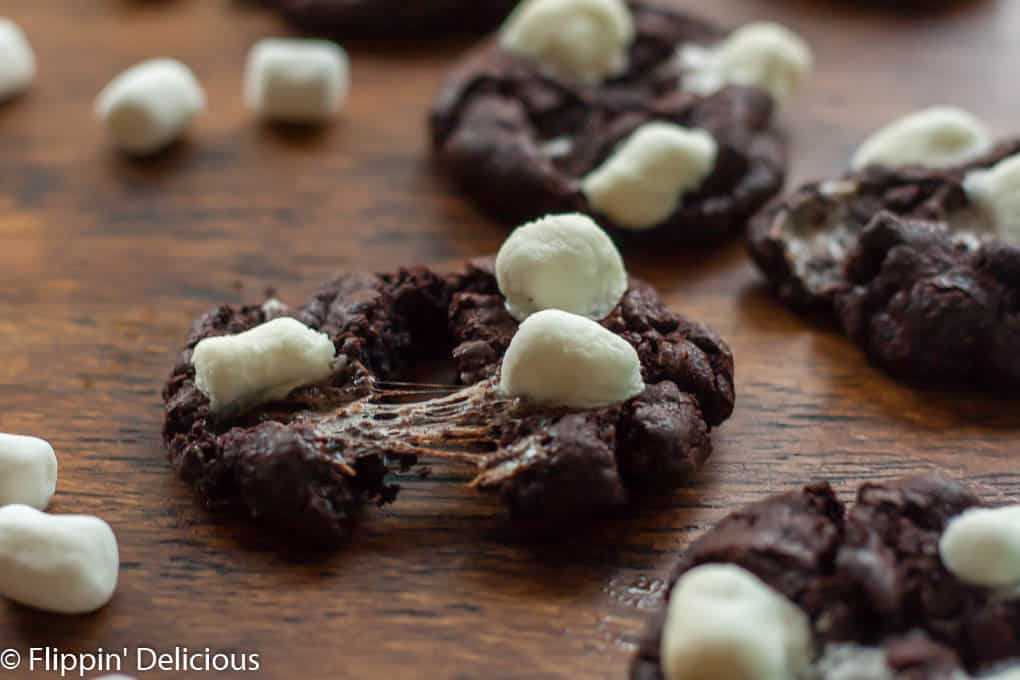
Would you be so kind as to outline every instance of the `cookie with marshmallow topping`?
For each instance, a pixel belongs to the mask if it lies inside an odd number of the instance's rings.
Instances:
[[[681,559],[671,579],[665,607],[651,621],[630,669],[632,680],[699,680],[706,677],[735,680],[958,680],[1008,678],[1020,668],[1020,572],[1013,551],[1018,545],[1014,506],[992,510],[975,493],[961,483],[934,475],[861,485],[854,506],[846,508],[827,483],[814,483],[798,491],[775,495],[735,511],[694,542]]]
[[[488,213],[506,223],[517,224],[546,213],[582,213],[592,216],[621,242],[649,240],[684,245],[719,243],[745,227],[747,219],[781,189],[787,166],[785,139],[775,127],[775,111],[807,80],[814,61],[809,46],[791,30],[774,24],[750,24],[730,33],[688,14],[643,0],[526,0],[511,14],[496,37],[479,48],[455,69],[437,96],[430,117],[434,154],[454,185]]]
[[[939,106],[906,116],[885,126],[862,143],[849,162],[851,169],[836,178],[806,184],[759,214],[751,223],[748,240],[751,254],[780,299],[792,307],[831,319],[881,367],[898,378],[917,383],[975,387],[1003,393],[1020,389],[1020,364],[1013,349],[1020,338],[1014,301],[1020,293],[1020,140],[1010,139],[996,143],[985,125],[972,113]]]
[[[726,420],[734,409],[733,358],[726,344],[708,328],[670,312],[650,286],[627,277],[615,248],[598,226],[583,216],[565,215],[524,227],[501,251],[498,264],[491,258],[476,261],[460,272],[441,274],[417,267],[376,275],[347,274],[327,283],[302,305],[292,308],[277,298],[250,308],[222,307],[198,319],[166,386],[164,438],[172,465],[209,506],[252,520],[289,550],[336,548],[349,539],[366,503],[394,501],[397,491],[387,473],[440,459],[454,465],[477,491],[498,496],[517,523],[542,533],[574,526],[576,522],[683,485],[712,453],[711,430]],[[406,383],[435,362],[449,362],[458,377],[449,385]],[[526,308],[529,313],[521,324],[510,312]],[[598,289],[599,275],[609,280]]]

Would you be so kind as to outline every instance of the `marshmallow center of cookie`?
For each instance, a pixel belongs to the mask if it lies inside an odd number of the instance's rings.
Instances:
[[[296,388],[324,380],[332,374],[336,351],[327,334],[316,332],[293,318],[278,318],[236,335],[207,338],[198,343],[192,354],[196,387],[209,399],[211,412],[237,411],[285,397]]]
[[[969,199],[996,227],[1001,236],[1008,241],[1020,241],[1020,153],[1001,161],[989,169],[971,171],[966,176],[963,185]]]
[[[558,310],[543,310],[528,317],[520,326],[506,352],[501,369],[500,390],[506,396],[527,398],[538,403],[586,409],[603,407],[626,401],[644,391],[640,360],[634,347],[625,340],[590,319]]]
[[[495,266],[498,285],[506,299],[508,312],[519,322],[541,309],[559,309],[595,319],[602,319],[616,307],[628,287],[628,280],[622,258],[612,241],[596,223],[586,216],[578,214],[551,215],[519,227],[504,243],[497,256]]]
[[[592,84],[622,72],[627,65],[627,51],[636,34],[630,10],[622,0],[525,0],[508,19],[501,32],[500,43],[506,50],[532,59],[555,75]]]
[[[683,575],[672,591],[661,640],[661,657],[667,680],[787,680],[798,677],[811,661],[813,654],[813,639],[809,618],[796,605],[745,569],[731,564],[709,564],[692,569]]]
[[[982,122],[967,112],[955,108],[937,107],[913,113],[900,119],[877,131],[858,148],[851,161],[851,168],[858,170],[870,165],[881,165],[891,167],[918,165],[935,168],[949,167],[962,164],[978,158],[992,148],[992,137]]]
[[[643,125],[622,142],[608,159],[582,180],[582,189],[592,207],[611,218],[619,227],[635,230],[649,229],[661,223],[674,212],[685,194],[697,190],[712,172],[718,152],[717,143],[708,131],[685,128],[671,123],[656,122]]]
[[[939,545],[942,560],[948,569],[962,581],[973,585],[1006,588],[1020,586],[1020,504],[996,509],[973,509],[967,511],[953,520],[944,532]]]
[[[726,40],[712,47],[690,45],[680,48],[678,59],[682,70],[686,72],[685,85],[690,91],[703,95],[709,95],[728,85],[752,86],[764,89],[778,102],[785,102],[811,74],[814,58],[809,45],[799,36],[785,27],[775,23],[764,22],[749,24],[732,33]]]

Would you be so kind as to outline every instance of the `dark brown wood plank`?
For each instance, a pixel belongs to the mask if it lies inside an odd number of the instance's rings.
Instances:
[[[266,678],[622,678],[638,632],[677,550],[733,506],[814,478],[830,477],[845,494],[861,480],[940,468],[1015,500],[1020,492],[1014,457],[1020,414],[1014,403],[913,390],[886,379],[837,334],[811,326],[772,303],[738,243],[711,256],[630,252],[629,269],[659,285],[677,309],[714,325],[733,344],[738,364],[738,412],[715,435],[717,451],[704,475],[677,496],[548,547],[509,543],[498,505],[450,482],[452,470],[409,481],[397,506],[370,514],[354,547],[322,563],[293,564],[254,546],[250,532],[203,513],[163,462],[159,389],[193,316],[222,301],[258,300],[266,285],[295,302],[338,269],[382,270],[417,261],[447,268],[498,247],[504,233],[453,196],[429,171],[422,113],[460,46],[352,46],[355,90],[343,122],[316,135],[287,136],[255,126],[241,105],[241,71],[247,48],[258,37],[283,31],[272,17],[227,0],[140,2],[105,0],[6,0],[1,11],[23,25],[39,54],[40,78],[29,95],[0,109],[0,430],[47,436],[61,455],[61,483],[52,511],[96,513],[111,521],[122,543],[122,585],[112,605],[94,617],[59,618],[0,603],[0,647],[58,646],[68,651],[150,646],[260,652]],[[939,103],[961,104],[984,117],[1002,134],[1017,133],[1015,71],[1020,58],[1020,3],[1009,0],[964,1],[936,16],[910,18],[830,0],[716,0],[708,11],[725,22],[774,17],[805,33],[817,48],[818,68],[810,89],[784,113],[796,150],[795,180],[833,173],[867,131],[908,110]],[[153,163],[130,163],[111,153],[91,112],[93,97],[113,74],[138,60],[159,54],[180,57],[195,69],[209,94],[211,112],[200,120],[191,142]]]

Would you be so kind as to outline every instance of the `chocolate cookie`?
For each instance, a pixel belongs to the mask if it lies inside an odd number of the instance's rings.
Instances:
[[[302,31],[315,35],[339,38],[403,35],[425,38],[439,34],[479,32],[494,28],[512,9],[518,0],[266,0]]]
[[[729,85],[697,95],[680,56],[684,48],[707,49],[728,35],[717,26],[682,12],[638,0],[627,2],[633,18],[634,38],[627,51],[626,66],[621,72],[597,83],[556,76],[541,65],[506,48],[498,39],[489,40],[457,67],[440,91],[430,114],[433,149],[440,167],[466,195],[492,216],[510,225],[548,213],[577,211],[592,215],[618,238],[672,242],[685,245],[716,243],[743,229],[748,218],[783,186],[787,162],[785,142],[773,123],[775,103],[768,91],[759,87]],[[652,122],[708,131],[718,148],[703,180],[650,224],[630,225],[594,207],[584,184],[639,129]]]
[[[793,308],[834,320],[880,365],[893,375],[924,383],[976,385],[1003,392],[1020,388],[1020,361],[1013,349],[1020,338],[1020,252],[973,202],[963,186],[968,173],[989,167],[1020,152],[1020,141],[1008,141],[970,163],[942,169],[911,166],[896,169],[874,164],[837,179],[807,184],[757,215],[749,229],[750,253],[780,299]]]
[[[302,306],[292,309],[274,300],[255,307],[220,307],[197,320],[164,390],[166,409],[164,436],[171,463],[211,509],[234,509],[304,547],[331,547],[349,537],[358,510],[366,501],[391,502],[398,492],[385,475],[430,458],[463,464],[475,475],[472,486],[501,496],[515,518],[551,527],[679,486],[711,453],[710,429],[727,419],[733,408],[733,358],[726,344],[709,329],[669,312],[651,287],[634,279],[619,304],[601,324],[636,348],[646,387],[643,393],[621,404],[589,410],[555,408],[501,396],[497,381],[502,358],[517,328],[498,290],[490,258],[474,262],[462,273],[443,275],[418,267],[381,275],[344,275],[326,284]],[[278,316],[291,316],[331,338],[340,358],[330,379],[292,391],[286,398],[237,414],[221,416],[211,412],[208,397],[196,385],[191,353],[202,339],[245,331]],[[459,386],[409,383],[422,365],[451,360],[460,378]]]
[[[740,566],[794,603],[808,616],[814,638],[815,658],[807,678],[822,680],[853,678],[857,680],[948,680],[1000,668],[1003,664],[1020,661],[1020,598],[998,589],[967,584],[942,563],[939,544],[949,523],[969,509],[981,507],[982,501],[962,484],[935,476],[920,476],[887,483],[868,483],[859,488],[856,503],[848,512],[826,483],[811,484],[800,491],[773,496],[729,515],[690,547],[671,578],[669,597],[682,577],[700,565],[722,563]],[[666,611],[653,618],[630,670],[633,680],[662,680],[660,649]]]

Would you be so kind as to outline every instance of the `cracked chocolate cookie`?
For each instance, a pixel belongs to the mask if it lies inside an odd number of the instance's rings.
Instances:
[[[438,94],[429,119],[436,162],[459,189],[493,217],[510,224],[547,213],[575,211],[594,216],[619,239],[652,239],[684,245],[717,243],[743,229],[748,218],[782,188],[787,164],[785,141],[773,122],[776,108],[806,76],[811,67],[811,52],[799,37],[776,24],[752,24],[730,33],[688,14],[640,0],[528,0],[510,17],[497,37],[484,44],[456,68]]]
[[[856,168],[838,179],[809,183],[762,212],[752,221],[749,231],[750,253],[780,299],[793,308],[835,320],[877,363],[892,375],[920,383],[974,385],[998,391],[1014,391],[1020,384],[1020,362],[1013,348],[1020,337],[1020,252],[1014,244],[1019,230],[1020,141],[1012,140],[993,145],[984,134],[969,135],[951,120],[919,119],[928,126],[908,124],[924,113],[890,126],[863,145],[854,160]]]
[[[398,492],[386,473],[409,468],[418,461],[443,460],[463,465],[476,489],[501,496],[515,518],[551,527],[679,486],[709,457],[712,447],[709,431],[727,418],[733,409],[733,358],[725,343],[712,330],[670,312],[649,285],[630,279],[600,322],[558,310],[538,311],[521,323],[508,312],[491,259],[483,259],[452,275],[414,267],[383,275],[344,275],[326,284],[305,303],[292,308],[274,299],[260,306],[221,307],[198,319],[164,389],[166,408],[164,438],[172,465],[210,508],[236,510],[303,547],[334,547],[348,538],[362,504],[391,502]],[[450,361],[459,377],[458,385],[413,383],[422,365]],[[500,263],[501,276],[512,275],[517,258]],[[563,337],[550,349],[541,342],[559,331]]]
[[[826,483],[811,484],[800,491],[773,496],[731,514],[691,545],[671,578],[666,608],[651,621],[631,668],[632,680],[685,680],[708,677],[825,680],[962,680],[971,676],[1006,679],[1003,669],[1020,667],[1020,506],[987,510],[979,497],[959,483],[933,475],[866,484],[859,489],[855,505],[847,510]]]
[[[513,8],[518,0],[265,0],[268,4],[278,9],[281,14],[302,31],[315,35],[339,38],[363,36],[383,37],[397,35],[413,36],[418,38],[455,33],[473,33],[488,30],[497,25]]]

